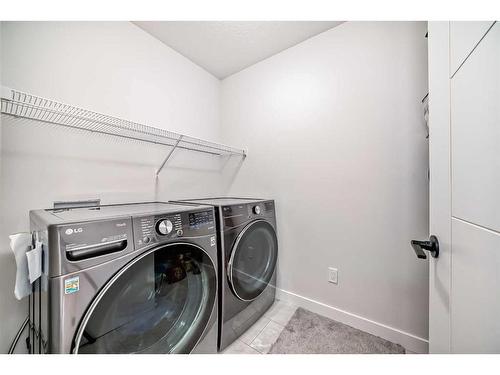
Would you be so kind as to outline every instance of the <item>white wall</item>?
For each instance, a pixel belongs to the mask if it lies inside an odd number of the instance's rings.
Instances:
[[[294,294],[284,293],[296,301],[368,330],[403,343],[412,350],[425,351],[428,332],[428,263],[417,260],[408,243],[412,239],[425,239],[428,235],[428,149],[420,102],[427,91],[427,63],[426,22],[348,22],[304,42],[222,81],[221,117],[224,142],[247,145],[249,154],[230,190],[231,195],[270,197],[276,199],[280,249],[278,287]],[[327,283],[327,266],[339,268],[339,282],[337,286]]]
[[[1,83],[6,86],[36,94],[100,112],[217,141],[220,135],[219,108],[220,81],[134,25],[126,22],[39,22],[13,23],[3,22],[1,26]],[[153,173],[169,150],[150,145],[66,130],[48,125],[42,125],[2,115],[2,128],[0,172],[0,276],[0,352],[6,352],[11,341],[26,314],[26,301],[16,302],[13,293],[15,270],[14,258],[9,248],[8,234],[29,229],[28,210],[51,207],[54,201],[97,197],[106,203],[163,199],[214,194],[221,194],[219,177],[221,165],[213,157],[176,152],[156,183]]]

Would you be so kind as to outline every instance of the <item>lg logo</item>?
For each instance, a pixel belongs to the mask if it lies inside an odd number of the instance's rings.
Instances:
[[[83,228],[79,228],[71,229],[73,228],[70,228],[66,229],[65,233],[66,235],[70,235],[74,233],[79,233],[83,232]]]

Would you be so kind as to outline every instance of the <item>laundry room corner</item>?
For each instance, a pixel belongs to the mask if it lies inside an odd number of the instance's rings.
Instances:
[[[427,132],[421,111],[421,100],[427,92],[427,22],[346,22],[224,79],[222,83],[221,119],[224,143],[245,143],[252,157],[245,162],[229,191],[229,195],[275,197],[278,219],[278,231],[280,247],[277,285],[280,297],[311,310],[404,345],[412,351],[427,352],[428,324],[428,263],[415,261],[415,256],[408,248],[409,239],[424,237],[428,230],[428,155]],[[328,267],[338,269],[338,285],[328,282]]]
[[[85,0],[21,0],[1,3],[0,30],[0,366],[2,373],[71,371],[75,375],[89,371],[140,372],[278,374],[286,371],[314,375],[321,373],[416,374],[435,372],[497,373],[500,368],[500,198],[500,152],[500,8],[474,3],[387,0],[313,3],[265,0],[241,4],[230,0],[176,2]]]
[[[219,80],[130,22],[1,22],[1,85],[100,112],[166,129],[217,141],[220,137],[219,114]],[[103,204],[156,200],[173,197],[201,196],[207,193],[220,194],[217,179],[221,166],[219,161],[200,153],[176,150],[157,178],[156,172],[169,151],[169,147],[162,147],[125,139],[118,139],[61,128],[50,124],[33,124],[32,120],[10,117],[1,115],[2,126],[0,170],[0,273],[2,277],[0,296],[4,302],[0,308],[0,314],[3,322],[0,326],[0,352],[6,353],[12,340],[27,314],[27,300],[17,301],[13,293],[16,266],[9,245],[9,234],[29,231],[28,212],[33,209],[51,208],[55,201],[71,201],[100,198]],[[18,351],[23,351],[23,345],[18,345]],[[203,184],[198,183],[203,175]]]

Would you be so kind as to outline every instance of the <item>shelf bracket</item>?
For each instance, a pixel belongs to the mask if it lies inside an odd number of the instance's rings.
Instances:
[[[180,135],[176,142],[170,151],[165,158],[156,172],[156,177],[160,176],[159,175],[159,174],[177,147],[181,141],[183,137],[183,135]]]

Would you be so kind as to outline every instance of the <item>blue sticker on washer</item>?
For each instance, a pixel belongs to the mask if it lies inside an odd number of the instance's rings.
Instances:
[[[70,294],[75,293],[79,291],[79,276],[77,276],[64,280],[65,295],[66,294]]]

